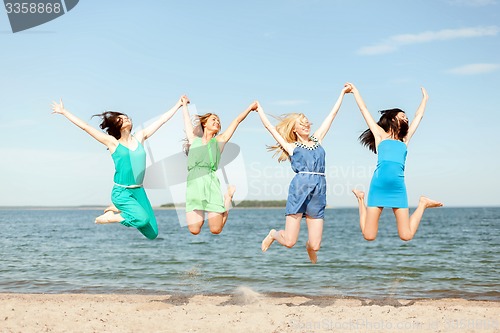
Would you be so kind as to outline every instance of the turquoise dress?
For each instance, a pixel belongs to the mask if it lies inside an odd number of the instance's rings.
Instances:
[[[158,229],[156,219],[151,205],[144,189],[142,185],[145,173],[146,163],[146,153],[142,144],[139,141],[136,150],[131,150],[121,144],[118,145],[112,156],[115,166],[114,182],[115,184],[112,190],[111,199],[113,203],[121,212],[121,216],[125,219],[120,223],[128,227],[136,227],[147,239],[155,239],[158,235]]]
[[[406,208],[408,208],[408,202],[406,188],[404,178],[405,163],[407,154],[407,147],[405,143],[398,140],[387,139],[380,142],[377,148],[378,160],[377,167],[372,178],[369,191],[367,205],[370,207]]]
[[[290,159],[292,169],[296,174],[292,180],[289,187],[285,213],[287,215],[302,213],[304,215],[313,218],[323,219],[326,205],[326,191],[325,166],[325,151],[314,136],[309,137],[315,144],[311,147],[295,142],[296,146]]]

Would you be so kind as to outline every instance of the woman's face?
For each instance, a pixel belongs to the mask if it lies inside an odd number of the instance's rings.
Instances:
[[[117,117],[120,118],[122,122],[121,129],[130,129],[132,128],[132,124],[131,120],[128,116],[124,115],[121,115]]]
[[[404,123],[408,124],[408,119],[405,113],[403,112],[399,112],[396,117],[400,122],[404,122]]]
[[[396,118],[398,122],[398,126],[399,130],[398,137],[406,137],[406,136],[408,133],[409,128],[408,119],[404,112],[399,112],[396,117]]]
[[[294,130],[297,134],[298,135],[302,137],[308,137],[310,133],[312,123],[310,123],[306,117],[302,117],[298,119],[297,118],[295,125]]]
[[[217,115],[210,115],[206,122],[204,126],[205,128],[206,129],[210,131],[219,132],[221,127],[220,125],[220,121]]]

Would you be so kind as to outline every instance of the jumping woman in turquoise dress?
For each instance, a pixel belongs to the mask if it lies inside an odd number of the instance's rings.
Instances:
[[[413,121],[408,126],[408,118],[401,109],[393,109],[381,111],[382,116],[377,123],[369,112],[357,88],[351,83],[346,83],[354,97],[363,116],[369,128],[360,137],[360,142],[378,155],[378,163],[370,184],[367,206],[365,206],[365,193],[354,188],[353,192],[358,200],[360,219],[360,228],[365,239],[371,241],[375,239],[378,231],[378,222],[384,207],[392,208],[396,219],[399,237],[405,241],[411,240],[417,231],[425,209],[444,206],[441,202],[432,200],[424,196],[420,197],[419,204],[411,216],[409,212],[407,195],[404,177],[404,173],[407,150],[407,146],[419,125],[424,113],[428,97],[426,90],[422,88],[422,100],[417,110]]]
[[[183,96],[170,110],[163,114],[160,118],[144,129],[132,135],[132,123],[130,118],[122,113],[109,111],[95,116],[102,117],[101,129],[106,130],[107,134],[92,127],[65,109],[61,99],[59,103],[53,102],[52,107],[53,113],[63,115],[72,122],[108,148],[115,165],[114,184],[111,195],[112,205],[105,209],[104,214],[95,219],[95,223],[101,224],[114,223],[120,223],[128,227],[136,227],[147,239],[155,239],[158,235],[158,229],[156,219],[150,203],[142,184],[144,178],[146,165],[146,155],[143,145],[144,141],[149,138],[164,124],[169,120],[182,105]]]
[[[229,185],[227,191],[223,196],[219,179],[216,174],[225,145],[230,139],[241,122],[246,118],[249,113],[257,108],[257,103],[253,103],[233,120],[229,126],[223,133],[219,134],[221,129],[220,120],[216,114],[208,113],[201,116],[195,115],[194,127],[189,113],[188,106],[189,101],[186,97],[183,101],[183,112],[186,136],[186,142],[184,149],[188,157],[188,171],[186,193],[186,220],[189,231],[195,235],[200,233],[205,220],[205,212],[207,216],[210,233],[217,234],[221,233],[227,220],[231,203],[235,190],[235,186]]]
[[[272,228],[261,244],[261,249],[264,253],[275,240],[284,246],[290,248],[296,244],[299,235],[301,219],[305,216],[308,230],[308,240],[306,244],[306,248],[310,261],[315,264],[317,260],[317,252],[320,248],[322,238],[324,219],[324,212],[326,205],[325,153],[321,144],[340,108],[345,93],[349,92],[350,87],[344,87],[338,99],[329,114],[318,129],[311,136],[311,124],[305,115],[300,113],[293,113],[284,116],[279,124],[275,128],[269,121],[260,105],[257,110],[263,124],[277,142],[276,146],[271,146],[270,150],[275,151],[279,162],[289,160],[292,168],[296,174],[290,184],[285,212],[286,220],[285,229],[277,231]]]

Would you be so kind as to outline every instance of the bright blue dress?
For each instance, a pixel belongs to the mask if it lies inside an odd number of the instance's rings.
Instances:
[[[115,166],[114,185],[111,196],[112,203],[121,211],[121,214],[124,219],[120,224],[130,227],[136,227],[147,239],[155,239],[158,235],[158,229],[156,219],[150,202],[142,185],[145,173],[146,165],[146,153],[142,144],[139,141],[136,150],[131,150],[119,143],[112,155]]]
[[[325,152],[315,137],[311,136],[310,139],[315,142],[314,147],[308,147],[297,142],[293,154],[290,158],[291,162],[291,167],[296,174],[290,183],[286,208],[286,215],[302,213],[312,218],[324,218],[324,212],[326,205],[326,190],[325,167]]]
[[[385,139],[377,146],[378,156],[378,160],[377,167],[372,178],[369,191],[367,205],[370,207],[406,208],[408,208],[408,202],[406,188],[404,178],[405,163],[407,154],[407,147],[405,143],[399,140]]]

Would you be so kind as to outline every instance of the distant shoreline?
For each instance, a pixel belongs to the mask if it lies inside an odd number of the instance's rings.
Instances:
[[[107,205],[101,206],[0,206],[0,210],[101,210],[106,209]],[[240,210],[247,209],[284,209],[285,206],[280,207],[276,206],[263,207],[261,206],[257,206],[253,207],[235,207],[231,208]],[[186,207],[183,205],[178,207],[172,206],[173,207],[155,206],[152,208],[155,210],[170,210],[183,209]],[[345,208],[356,208],[354,207],[342,207]],[[326,209],[330,209],[333,207],[326,207]]]
[[[94,205],[72,206],[28,206],[22,205],[24,206],[0,206],[0,210],[102,210],[109,205]],[[238,205],[238,206],[231,208],[234,209],[278,209],[284,209],[286,205],[280,206],[246,206],[242,207]],[[480,208],[500,208],[500,204],[499,206],[447,206],[439,208],[441,209],[466,209],[471,208],[475,209]],[[153,206],[153,210],[174,210],[178,208],[182,209],[186,206],[182,205],[177,206],[179,207],[162,205],[160,206]],[[352,209],[359,208],[356,206],[347,206],[337,207],[327,206],[326,209]],[[416,207],[410,207],[413,211]]]
[[[3,209],[35,210],[65,210],[69,209],[80,210],[102,210],[109,205],[91,205],[69,206],[48,206],[26,205],[22,206],[0,206],[0,210]],[[286,200],[244,200],[232,209],[257,208],[286,208]],[[180,203],[176,204],[172,203],[168,203],[158,206],[154,206],[153,209],[158,210],[166,210],[180,208],[184,208],[186,203]]]

